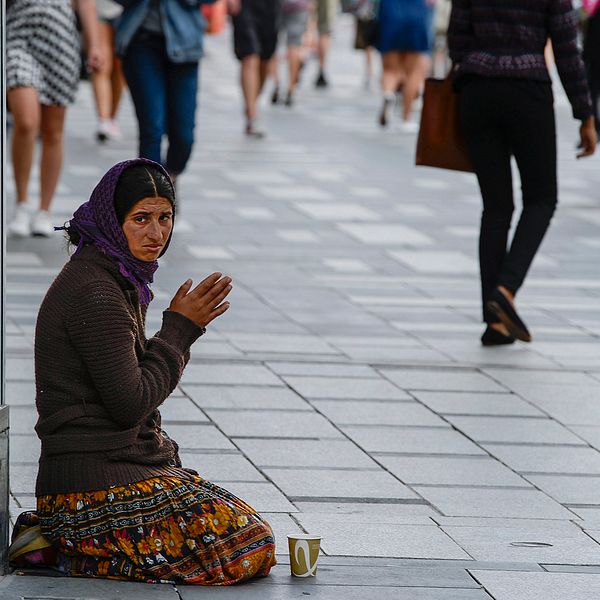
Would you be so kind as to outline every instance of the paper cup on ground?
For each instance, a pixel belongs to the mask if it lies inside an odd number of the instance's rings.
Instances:
[[[320,550],[320,546],[321,536],[305,534],[295,534],[293,535],[288,535],[288,540],[290,559],[291,572],[293,576],[300,577],[304,577],[315,576],[317,571],[317,562]]]

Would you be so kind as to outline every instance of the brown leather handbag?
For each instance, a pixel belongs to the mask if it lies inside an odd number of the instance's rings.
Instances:
[[[452,70],[444,80],[428,78],[425,83],[422,112],[416,150],[416,165],[427,166],[469,172],[473,172],[473,167],[459,123],[459,108],[458,95],[454,90],[452,84],[453,75]]]

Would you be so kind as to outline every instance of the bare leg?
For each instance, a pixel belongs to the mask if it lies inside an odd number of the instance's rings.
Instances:
[[[260,81],[260,60],[258,55],[251,55],[242,59],[241,64],[241,82],[245,105],[245,114],[248,121],[255,119],[257,114],[257,100],[261,86]]]
[[[301,46],[290,46],[288,49],[288,56],[289,78],[288,94],[292,94],[294,92],[298,82],[298,78],[300,67],[300,56]]]
[[[18,203],[27,202],[29,181],[33,160],[36,137],[40,128],[41,110],[37,91],[33,88],[22,87],[9,90],[7,94],[7,99],[13,118],[14,124],[12,146],[12,162]]]
[[[412,107],[415,100],[418,96],[420,92],[430,67],[430,57],[424,54],[412,53],[407,53],[402,55],[402,60],[406,74],[406,81],[403,90],[403,120],[408,121],[412,112]]]
[[[259,84],[256,96],[256,101],[261,93],[265,83],[268,78],[270,71],[272,58],[267,60],[260,60],[259,69]]]
[[[370,47],[365,48],[366,71],[366,78],[368,84],[373,76],[373,49]]]
[[[125,78],[122,69],[121,61],[116,55],[113,59],[113,67],[111,76],[112,96],[111,119],[115,119],[117,115],[122,94],[126,86]]]
[[[280,84],[279,75],[279,60],[277,51],[272,58],[270,62],[269,69],[269,73],[274,82],[274,86],[273,91],[271,97],[271,103],[276,105],[279,100],[279,88]]]
[[[386,126],[389,119],[388,113],[395,100],[396,91],[403,78],[403,72],[401,68],[401,63],[400,54],[396,52],[389,52],[382,55],[383,72],[382,73],[381,84],[383,96],[383,103],[379,119],[379,125]]]
[[[399,53],[393,51],[383,54],[382,58],[383,68],[381,83],[382,91],[385,96],[389,94],[394,95],[400,83],[402,83],[403,77],[403,73],[401,59]]]
[[[331,34],[328,33],[324,34],[319,34],[318,45],[318,50],[319,68],[321,73],[324,73],[327,59],[331,43]]]
[[[113,64],[112,37],[112,27],[104,22],[98,22],[98,42],[100,46],[103,58],[102,66],[98,71],[93,73],[91,77],[96,104],[97,115],[100,120],[108,120],[111,115],[111,110],[113,102],[112,93],[111,75]]]
[[[42,106],[41,131],[42,149],[40,171],[40,185],[41,191],[40,206],[41,210],[48,211],[56,189],[60,175],[63,159],[63,135],[66,106]]]

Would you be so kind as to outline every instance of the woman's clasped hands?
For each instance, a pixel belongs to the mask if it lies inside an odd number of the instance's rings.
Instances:
[[[216,318],[223,314],[230,306],[230,302],[223,302],[232,290],[232,279],[228,276],[224,276],[216,271],[192,289],[193,281],[189,279],[181,285],[170,303],[168,310],[182,314],[200,327],[205,327]]]

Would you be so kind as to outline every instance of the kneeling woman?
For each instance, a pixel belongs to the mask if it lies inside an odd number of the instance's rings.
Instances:
[[[39,522],[43,536],[58,550],[58,567],[69,575],[123,579],[151,582],[166,581],[205,585],[225,585],[267,574],[276,561],[272,529],[249,505],[182,466],[177,445],[162,429],[159,408],[177,385],[189,357],[189,349],[212,320],[227,311],[231,279],[216,272],[192,289],[190,279],[182,285],[163,314],[161,330],[149,340],[144,336],[146,308],[153,297],[148,286],[170,241],[175,213],[174,189],[163,167],[143,158],[117,164],[100,181],[89,200],[76,211],[66,230],[77,250],[50,288],[38,315],[35,350],[38,421],[36,428],[42,444],[36,492]]]

